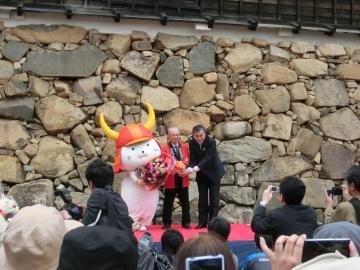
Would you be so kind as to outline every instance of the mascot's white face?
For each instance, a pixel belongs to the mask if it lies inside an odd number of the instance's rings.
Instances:
[[[121,165],[122,169],[128,171],[132,171],[155,158],[161,156],[161,151],[160,147],[156,141],[153,139],[151,140],[142,142],[124,147],[121,148]]]

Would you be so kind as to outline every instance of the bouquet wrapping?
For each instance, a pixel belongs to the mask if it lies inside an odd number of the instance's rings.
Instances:
[[[165,182],[170,175],[173,174],[175,167],[175,162],[172,157],[165,154],[160,155],[162,156],[156,158],[152,160],[140,167],[135,170],[136,175],[139,179],[139,183],[143,185],[146,190],[151,191],[156,189]]]

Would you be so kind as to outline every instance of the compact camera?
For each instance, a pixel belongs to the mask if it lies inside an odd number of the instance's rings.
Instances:
[[[55,193],[56,196],[60,196],[65,204],[63,208],[64,209],[67,211],[74,220],[80,220],[82,217],[82,208],[79,207],[79,206],[72,202],[72,198],[70,192],[67,188],[62,185],[59,185],[56,190]]]
[[[337,196],[341,196],[343,193],[343,191],[341,187],[339,186],[335,187],[331,188],[333,189],[327,190],[327,194],[330,195]]]

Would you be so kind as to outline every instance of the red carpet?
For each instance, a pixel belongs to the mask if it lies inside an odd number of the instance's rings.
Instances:
[[[246,241],[253,240],[254,238],[254,234],[251,229],[249,225],[243,224],[231,224],[231,232],[228,240],[231,241]],[[171,229],[176,229],[180,231],[183,235],[185,239],[186,240],[195,236],[200,232],[206,232],[207,230],[208,229],[203,229],[197,230],[193,228],[197,225],[196,224],[192,224],[193,229],[188,230],[181,227],[181,225],[172,225]],[[164,231],[161,227],[163,225],[153,225],[148,227],[148,232],[149,232],[153,235],[154,241],[155,242],[160,242],[161,236],[162,235]],[[138,240],[144,232],[140,231],[136,231],[138,232],[134,232]]]

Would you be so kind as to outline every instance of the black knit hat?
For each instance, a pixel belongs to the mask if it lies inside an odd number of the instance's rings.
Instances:
[[[62,244],[58,270],[114,270],[137,270],[138,254],[137,242],[133,234],[128,231],[120,230],[119,229],[107,226],[96,226],[92,227],[82,227],[69,231],[65,236]]]

